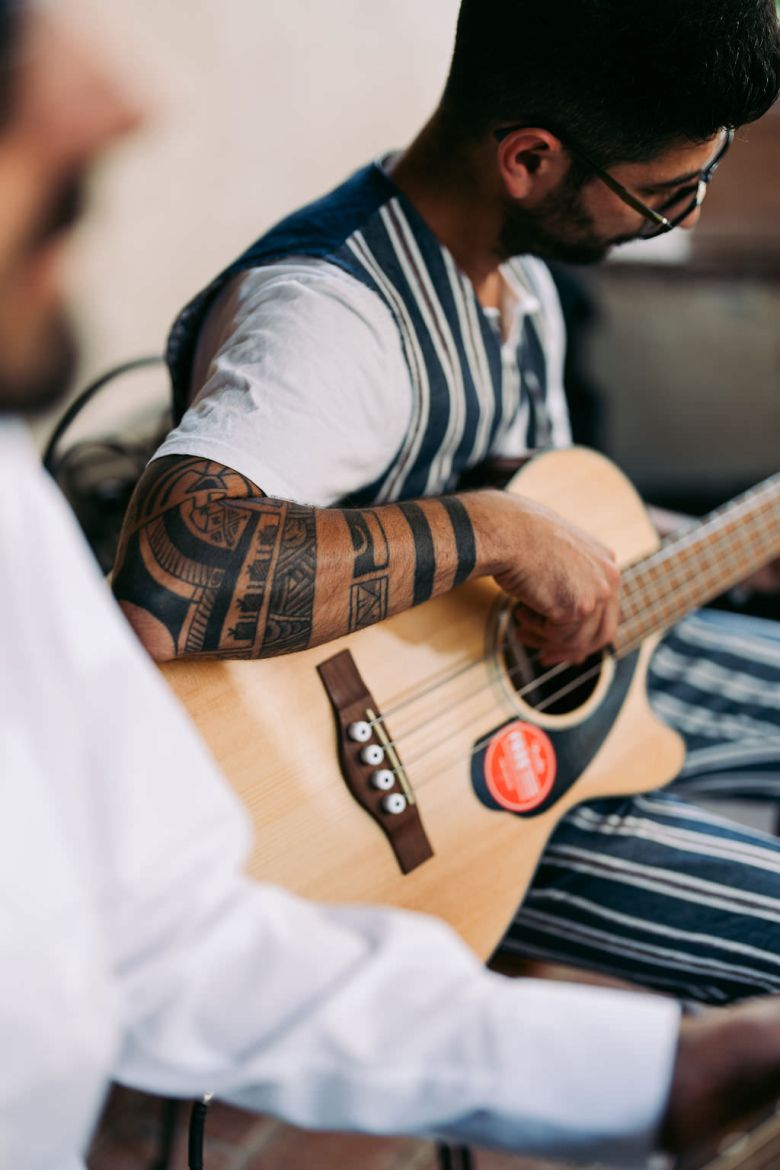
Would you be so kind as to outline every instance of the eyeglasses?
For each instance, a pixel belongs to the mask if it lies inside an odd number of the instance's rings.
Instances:
[[[653,209],[632,193],[609,173],[593,161],[586,153],[566,139],[560,139],[569,151],[587,164],[596,176],[603,182],[625,203],[644,217],[648,222],[640,233],[641,239],[651,239],[669,232],[685,220],[700,207],[705,197],[708,185],[734,140],[734,130],[725,131],[722,143],[713,159],[700,173],[694,186],[683,186],[658,210]],[[526,128],[522,123],[494,131],[494,138],[499,142],[515,131]]]

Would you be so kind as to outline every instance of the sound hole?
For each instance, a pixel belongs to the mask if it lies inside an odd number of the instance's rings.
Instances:
[[[582,707],[592,695],[598,685],[604,661],[602,653],[598,652],[579,665],[546,666],[540,662],[538,652],[522,645],[517,638],[514,625],[510,617],[504,633],[501,653],[511,687],[527,706],[541,713],[556,715],[566,715]]]

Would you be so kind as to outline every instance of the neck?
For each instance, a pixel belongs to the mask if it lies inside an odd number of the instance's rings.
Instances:
[[[472,153],[445,145],[435,114],[409,147],[394,160],[389,170],[392,180],[410,201],[442,244],[450,251],[459,267],[472,282],[478,297],[486,306],[497,303],[499,285],[498,270],[501,260],[496,244],[501,228],[501,212],[499,200],[491,195],[489,183],[492,176],[490,160],[477,149]]]
[[[620,657],[636,648],[648,635],[668,628],[686,614],[716,597],[780,555],[780,477],[779,473],[708,516],[694,529],[664,543],[659,551],[626,570],[623,575],[621,617],[616,646]]]

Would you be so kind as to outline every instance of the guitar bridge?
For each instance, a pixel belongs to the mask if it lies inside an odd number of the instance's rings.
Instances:
[[[353,797],[372,818],[387,837],[402,873],[408,874],[434,855],[422,823],[415,795],[381,713],[366,686],[349,651],[343,651],[316,667],[336,715],[340,764],[343,777]]]

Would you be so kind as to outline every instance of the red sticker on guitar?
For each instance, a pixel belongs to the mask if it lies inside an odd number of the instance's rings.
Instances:
[[[492,740],[487,750],[485,760],[485,778],[491,796],[501,807],[514,812],[527,812],[541,805],[552,790],[557,771],[557,762],[552,742],[545,732],[531,724],[517,721],[502,729]]]

